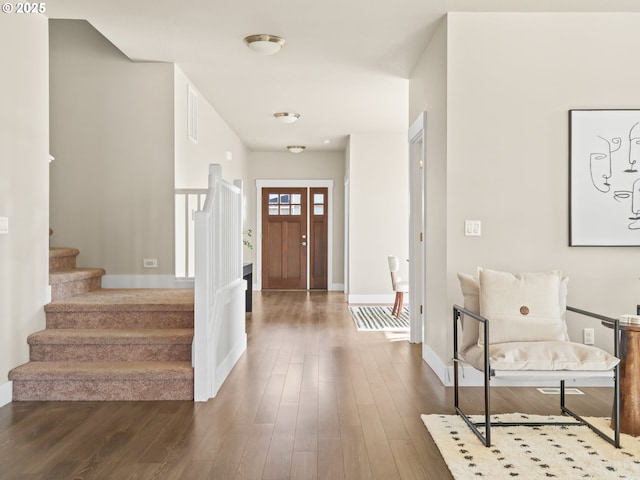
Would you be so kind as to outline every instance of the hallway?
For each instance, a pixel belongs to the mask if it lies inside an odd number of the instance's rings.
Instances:
[[[15,402],[0,409],[0,477],[10,479],[236,479],[421,479],[444,480],[452,478],[420,418],[421,413],[453,413],[450,389],[445,389],[421,358],[421,346],[407,343],[405,334],[357,333],[349,316],[345,297],[340,293],[296,291],[273,291],[254,294],[254,308],[247,321],[248,348],[215,398],[206,403],[179,401],[153,402]],[[555,413],[557,397],[527,392],[536,390],[503,388],[493,397],[495,409],[524,409],[532,413]],[[592,414],[606,415],[607,405],[586,395],[577,401]],[[465,401],[479,405],[481,389],[465,389]]]

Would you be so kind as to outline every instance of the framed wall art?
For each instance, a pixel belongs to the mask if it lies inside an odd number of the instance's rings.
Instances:
[[[570,153],[569,165],[570,189],[570,246],[640,246],[640,110],[622,110],[569,110]]]

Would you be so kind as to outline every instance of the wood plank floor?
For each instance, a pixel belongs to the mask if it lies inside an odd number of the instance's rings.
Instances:
[[[452,479],[448,470],[419,416],[423,413],[453,413],[451,388],[445,388],[421,358],[421,346],[407,343],[406,335],[355,331],[343,294],[320,292],[266,292],[254,294],[254,312],[247,318],[248,348],[215,399],[205,403],[179,402],[19,402],[0,408],[0,479],[63,479],[279,479],[382,479]],[[539,394],[534,389],[499,388],[493,396],[495,410],[558,414],[557,397]],[[589,415],[608,415],[607,397],[598,389],[587,389],[589,394],[576,399],[582,412]],[[482,389],[466,388],[462,397],[470,409],[481,407]]]

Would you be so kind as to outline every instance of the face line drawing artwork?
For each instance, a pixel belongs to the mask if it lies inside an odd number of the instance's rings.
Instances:
[[[605,193],[609,193],[611,189],[611,185],[609,181],[613,176],[613,154],[621,149],[622,145],[622,137],[613,137],[609,140],[601,135],[596,136],[606,142],[608,153],[594,152],[590,153],[590,170],[591,180],[595,188],[600,192]],[[631,216],[627,218],[632,221],[626,226],[630,230],[640,230],[640,177],[633,182],[632,190],[614,190],[612,198],[618,202],[622,202],[624,200],[631,199],[631,206],[630,204]],[[633,157],[633,144],[640,145],[640,137],[633,137],[633,131],[640,122],[636,122],[629,130],[629,143],[628,162],[631,168],[623,170],[626,173],[636,173],[638,170],[634,168],[636,161]]]
[[[627,226],[631,230],[640,230],[640,178],[634,181],[633,185],[631,203],[631,208],[632,216],[628,219],[633,221]]]
[[[592,183],[597,190],[603,193],[609,193],[611,186],[608,179],[612,177],[612,154],[620,149],[623,140],[619,137],[615,137],[610,140],[598,135],[598,137],[606,142],[608,153],[603,153],[595,152],[590,154],[590,172]],[[612,143],[618,147],[612,150]],[[604,179],[603,183],[600,179]]]
[[[634,173],[638,171],[635,167],[637,161],[635,157],[634,153],[637,153],[639,149],[637,148],[634,149],[634,145],[639,146],[640,148],[640,136],[633,136],[633,132],[636,126],[640,124],[640,122],[636,122],[629,131],[629,151],[628,160],[630,167],[624,171],[630,173]]]

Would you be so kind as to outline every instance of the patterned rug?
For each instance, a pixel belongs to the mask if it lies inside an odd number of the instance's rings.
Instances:
[[[559,479],[640,479],[640,439],[627,435],[621,435],[621,449],[617,449],[585,426],[497,427],[492,428],[492,447],[486,448],[458,415],[422,415],[422,419],[439,449],[455,480],[486,478],[492,480],[517,478],[529,480],[554,478]],[[503,421],[567,421],[569,417],[527,415],[519,414],[502,414],[494,417]],[[608,426],[610,419],[590,418],[591,423],[606,432],[611,432]]]
[[[354,306],[349,308],[350,313],[358,331],[409,331],[409,311],[408,307],[403,307],[402,311],[399,318],[391,315],[393,308],[390,306]]]

